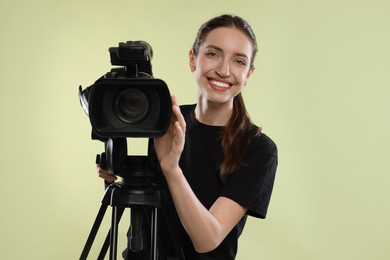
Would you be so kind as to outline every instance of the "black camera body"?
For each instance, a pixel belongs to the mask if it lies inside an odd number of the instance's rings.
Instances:
[[[109,48],[112,65],[122,66],[113,69],[100,78],[91,86],[83,90],[80,85],[79,96],[81,103],[91,122],[94,139],[98,139],[134,137],[154,137],[161,136],[168,130],[172,112],[171,96],[168,88],[165,82],[159,79],[153,79],[151,61],[153,53],[150,45],[143,41],[128,41],[125,43],[120,42],[118,47],[113,47]]]
[[[170,124],[172,113],[172,104],[170,92],[165,82],[152,76],[151,60],[153,55],[151,46],[143,41],[128,41],[124,43],[119,43],[118,47],[109,48],[112,65],[117,66],[97,80],[93,85],[83,90],[79,86],[79,99],[84,110],[89,117],[92,128],[92,139],[101,141],[105,143],[105,152],[98,156],[96,161],[102,168],[111,170],[117,175],[127,178],[134,177],[149,177],[155,175],[155,162],[147,156],[128,156],[126,137],[142,137],[151,138],[161,136],[165,134]]]

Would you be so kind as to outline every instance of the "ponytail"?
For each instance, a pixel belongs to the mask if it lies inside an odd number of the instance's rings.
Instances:
[[[240,93],[233,99],[233,111],[230,119],[223,132],[222,140],[222,144],[224,155],[224,159],[220,166],[220,176],[222,181],[225,182],[231,174],[238,170],[240,167],[245,166],[245,156],[251,141],[252,137],[261,134],[261,129],[252,123],[248,115],[241,93]]]

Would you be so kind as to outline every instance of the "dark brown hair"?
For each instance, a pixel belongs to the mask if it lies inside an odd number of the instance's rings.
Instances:
[[[260,134],[261,129],[252,123],[247,112],[241,93],[233,99],[233,111],[231,117],[224,129],[222,137],[222,144],[224,155],[224,159],[220,166],[220,174],[222,182],[226,182],[227,178],[245,164],[244,158],[250,144],[252,137]],[[252,69],[255,56],[257,52],[257,43],[255,35],[250,26],[244,19],[238,16],[230,15],[223,15],[213,18],[202,25],[199,30],[193,46],[193,52],[196,57],[199,51],[200,46],[204,41],[208,34],[214,29],[221,27],[233,27],[238,29],[245,33],[251,41],[253,49],[250,65]]]

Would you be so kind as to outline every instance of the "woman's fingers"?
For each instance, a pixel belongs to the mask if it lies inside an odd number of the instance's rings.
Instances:
[[[173,110],[174,115],[176,119],[176,122],[178,122],[182,131],[183,131],[183,135],[185,133],[186,125],[185,120],[182,114],[181,113],[180,107],[179,107],[177,99],[175,96],[172,96]]]
[[[107,181],[114,181],[118,178],[109,170],[105,170],[100,167],[100,166],[97,166],[98,174],[99,177],[102,178]]]

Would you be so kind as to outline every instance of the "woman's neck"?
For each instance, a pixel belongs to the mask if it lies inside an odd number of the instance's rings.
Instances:
[[[201,100],[199,100],[196,106],[195,111],[195,116],[198,121],[204,124],[212,126],[223,126],[227,125],[232,113],[233,107],[232,102],[228,102],[221,104],[214,103],[209,101],[204,102]]]

